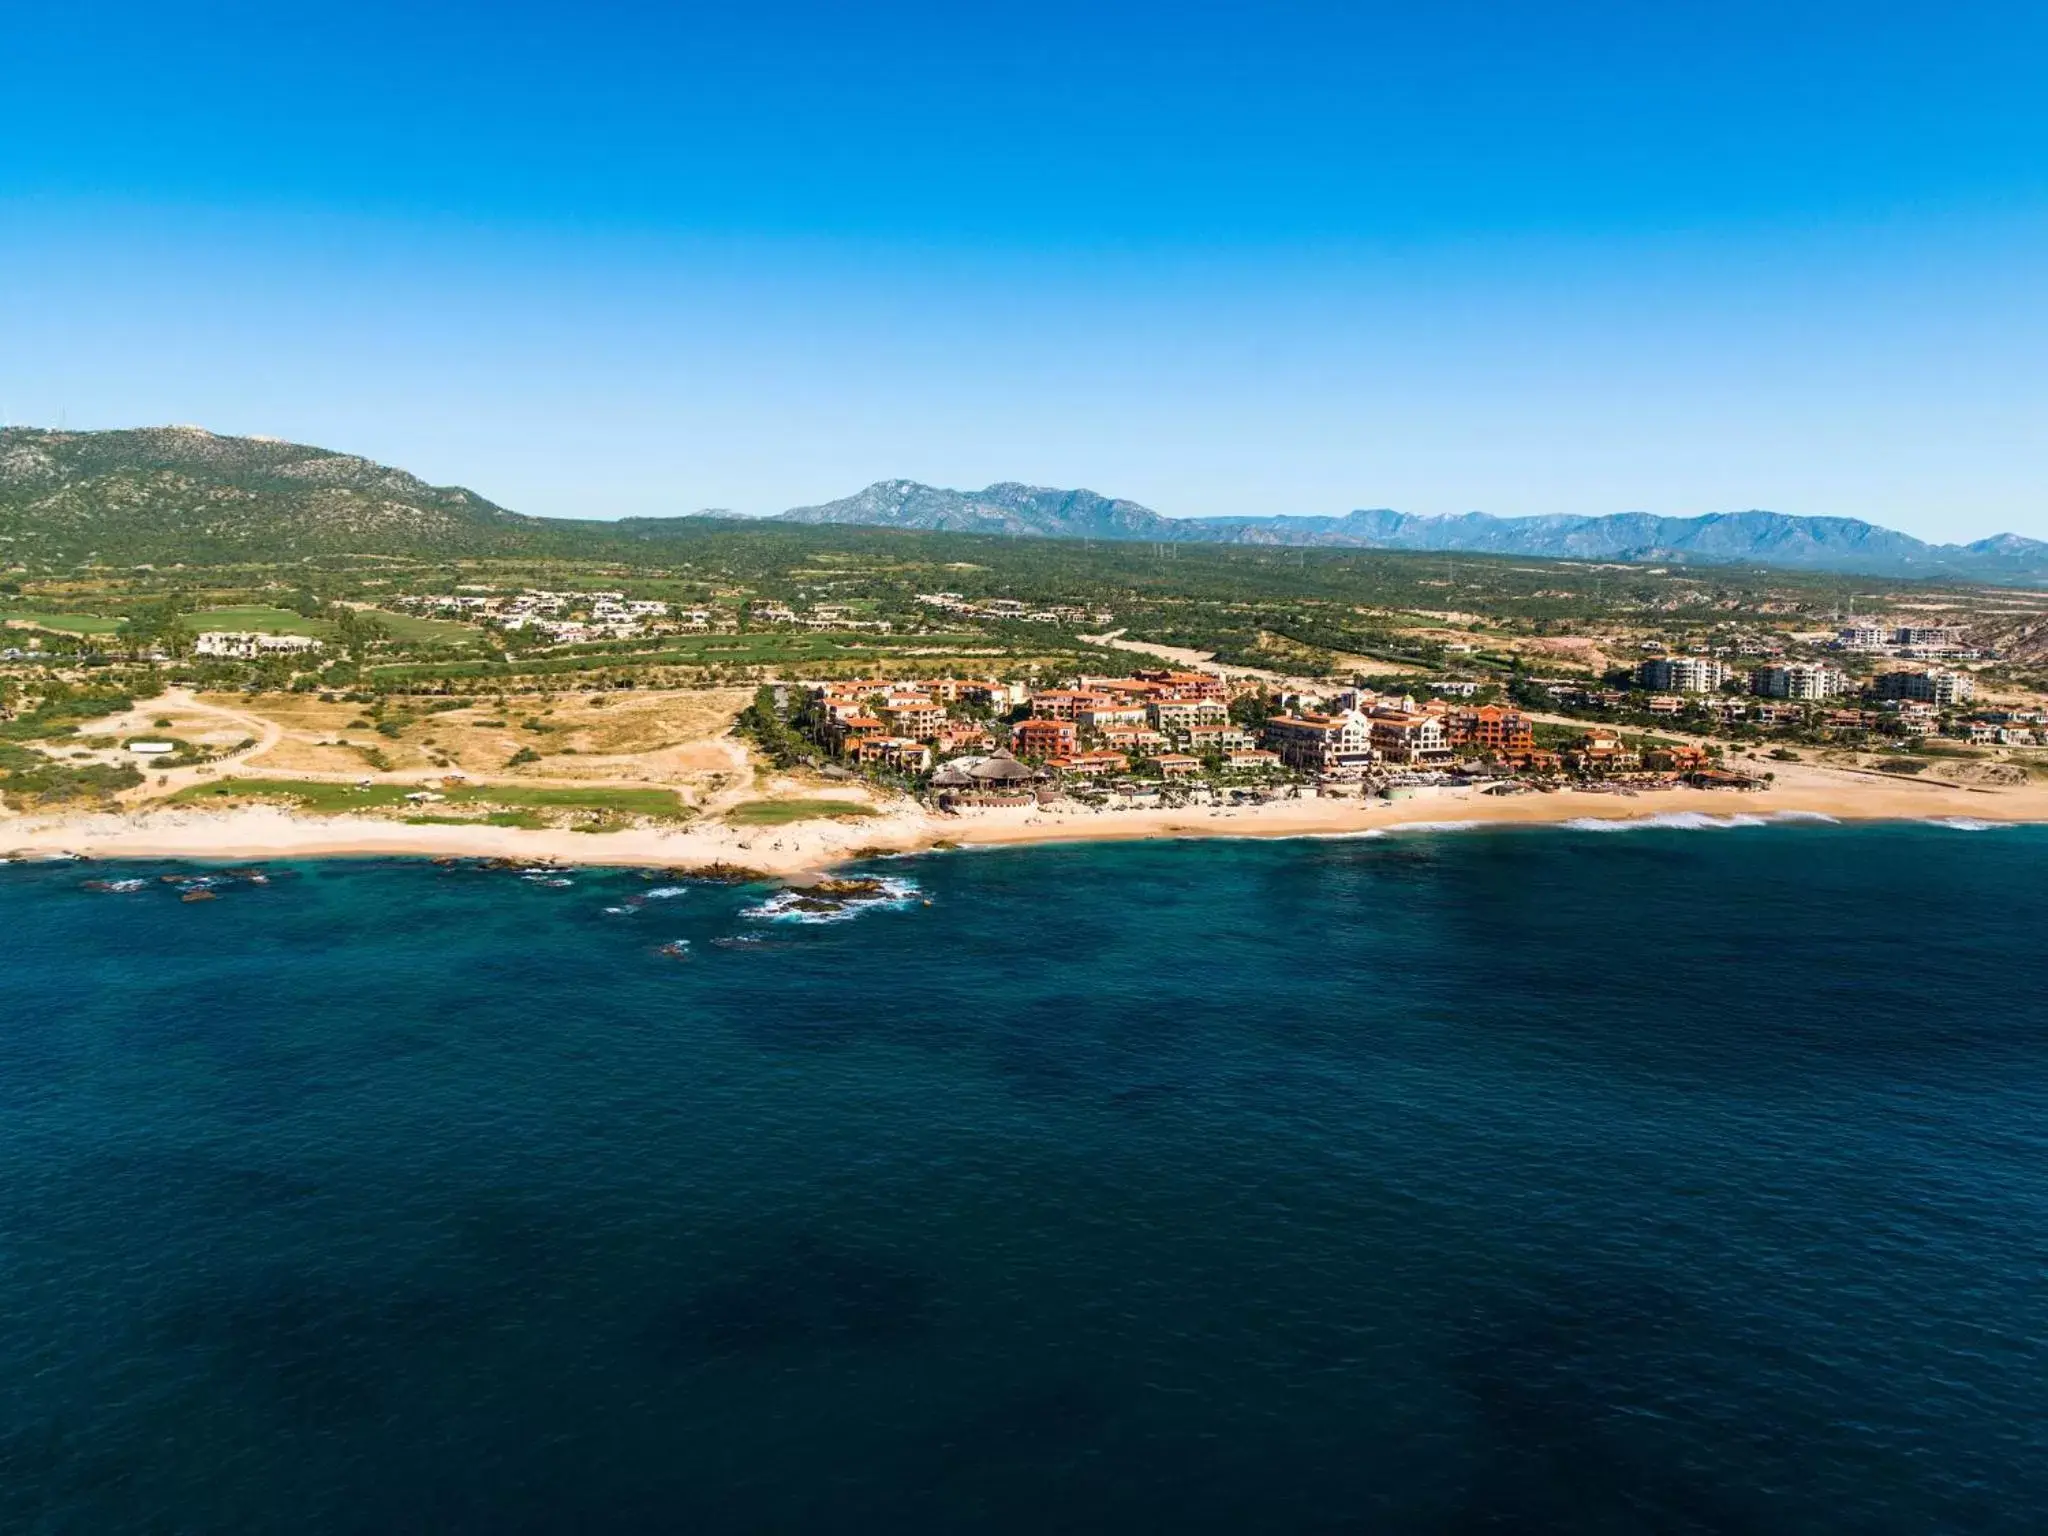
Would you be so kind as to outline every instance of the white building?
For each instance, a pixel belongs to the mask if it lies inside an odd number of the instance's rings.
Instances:
[[[1938,625],[1908,625],[1899,626],[1893,630],[1890,638],[1891,644],[1901,647],[1939,649],[1953,648],[1961,643],[1961,631],[1954,626]]]
[[[1717,659],[1692,657],[1660,657],[1644,661],[1638,668],[1638,679],[1643,686],[1654,691],[1703,693],[1717,690],[1731,673],[1727,664]]]
[[[1847,690],[1847,677],[1843,672],[1824,663],[1799,663],[1795,662],[1759,668],[1751,674],[1751,691],[1758,696],[1775,698],[1805,700],[1823,700],[1838,696]]]
[[[312,653],[322,649],[322,642],[310,636],[269,634],[250,632],[205,632],[196,637],[195,654],[204,657],[243,660],[254,660],[267,655]]]
[[[1308,714],[1271,717],[1263,727],[1265,743],[1285,766],[1309,773],[1362,772],[1373,763],[1372,722],[1360,711],[1346,710],[1332,714]]]

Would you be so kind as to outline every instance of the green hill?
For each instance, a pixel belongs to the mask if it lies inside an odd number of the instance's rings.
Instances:
[[[276,561],[311,555],[476,553],[527,547],[547,524],[506,511],[467,489],[430,486],[413,475],[357,457],[268,439],[223,437],[190,426],[95,432],[0,428],[0,563]]]

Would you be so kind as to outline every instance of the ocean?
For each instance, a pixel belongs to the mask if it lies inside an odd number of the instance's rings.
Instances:
[[[0,869],[0,1521],[6,1532],[1136,1531],[2039,1532],[2048,1521],[2048,828],[1695,824],[1633,829],[1441,830],[1352,839],[1046,846],[879,861],[887,887],[843,913],[806,912],[769,892],[603,870],[534,874],[396,861],[280,864],[197,891],[195,866],[18,865]]]

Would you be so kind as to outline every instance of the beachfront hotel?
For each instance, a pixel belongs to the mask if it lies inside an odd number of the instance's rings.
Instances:
[[[1264,723],[1264,741],[1285,766],[1301,772],[1324,774],[1364,772],[1374,761],[1372,721],[1361,711],[1349,709],[1332,714],[1306,713],[1273,717]]]

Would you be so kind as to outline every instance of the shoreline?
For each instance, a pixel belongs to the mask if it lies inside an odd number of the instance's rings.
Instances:
[[[1498,798],[1467,787],[1431,791],[1400,801],[1315,798],[1241,807],[1103,810],[1067,805],[943,814],[908,805],[859,822],[815,821],[770,828],[717,825],[597,833],[451,825],[425,826],[357,817],[312,817],[271,806],[0,820],[0,857],[38,858],[247,860],[336,857],[492,858],[589,867],[746,868],[767,877],[802,881],[869,855],[920,853],[938,848],[1163,839],[1346,837],[1400,829],[1611,824],[1617,829],[1687,815],[1726,825],[1732,818],[2009,824],[2048,823],[2048,786],[1995,790],[1920,783],[1872,784],[1814,769],[1763,790],[1747,792],[1661,789],[1622,794],[1568,790]]]

